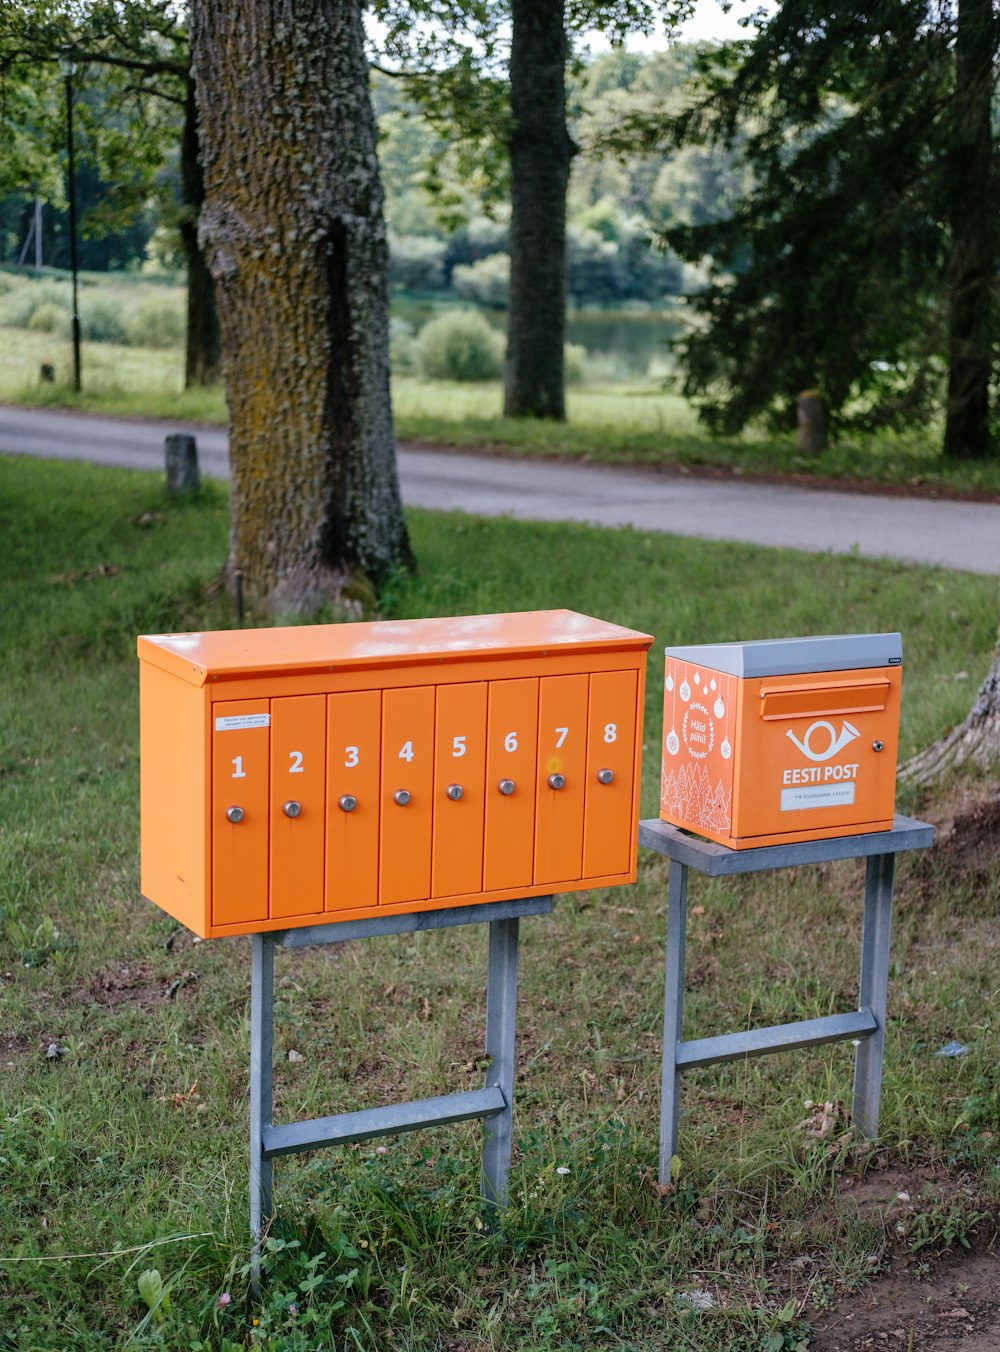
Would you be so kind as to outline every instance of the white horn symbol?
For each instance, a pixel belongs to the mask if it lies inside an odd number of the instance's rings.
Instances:
[[[815,762],[826,761],[838,753],[849,743],[860,736],[859,732],[848,720],[843,720],[839,736],[832,723],[826,720],[816,720],[807,730],[802,741],[790,730],[786,734],[806,757]],[[816,750],[811,747],[812,734],[818,729],[827,729],[830,739],[829,744],[821,750]]]

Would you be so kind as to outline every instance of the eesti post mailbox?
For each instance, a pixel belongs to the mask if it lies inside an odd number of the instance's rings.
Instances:
[[[645,659],[652,637],[572,612],[559,610],[516,614],[164,635],[140,637],[142,894],[202,937],[247,933],[630,882],[635,880]]]
[[[660,818],[735,849],[888,830],[893,822],[899,719],[902,651],[899,633],[831,636],[666,648]]]

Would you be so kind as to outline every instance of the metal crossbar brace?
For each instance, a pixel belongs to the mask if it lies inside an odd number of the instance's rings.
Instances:
[[[273,1210],[271,1161],[277,1156],[477,1118],[484,1124],[480,1195],[490,1206],[506,1206],[512,1143],[515,1029],[520,917],[551,912],[551,896],[443,909],[252,935],[250,1030],[250,1177],[251,1285],[255,1296],[259,1295],[261,1238]],[[294,948],[392,933],[423,932],[464,924],[490,923],[485,1051],[488,1061],[485,1088],[277,1126],[273,1123],[273,972],[275,946]]]
[[[877,1136],[878,1128],[887,999],[895,853],[926,847],[933,842],[933,827],[898,815],[889,832],[741,851],[693,839],[659,820],[640,822],[640,843],[670,858],[668,894],[659,1153],[659,1181],[662,1187],[671,1181],[671,1162],[677,1153],[681,1072],[694,1067],[846,1039],[857,1041],[853,1109],[854,1123],[867,1139]],[[858,1010],[848,1013],[687,1041],[682,1040],[687,894],[689,867],[714,877],[849,857],[867,857]]]

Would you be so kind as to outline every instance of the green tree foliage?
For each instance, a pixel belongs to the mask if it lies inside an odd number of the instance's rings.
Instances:
[[[996,166],[991,146],[974,141],[971,160],[956,157],[965,126],[992,94],[998,28],[991,4],[978,0],[953,4],[895,0],[850,9],[829,0],[787,0],[753,41],[703,57],[704,93],[669,129],[682,139],[739,151],[753,175],[750,189],[713,220],[668,226],[665,237],[684,259],[708,267],[708,285],[691,299],[694,322],[680,348],[688,394],[699,400],[709,424],[730,433],[761,414],[781,425],[802,389],[818,388],[834,423],[901,424],[926,418],[942,408],[944,370],[949,359],[949,311],[958,295],[974,295],[972,331],[976,355],[981,394],[994,360],[995,326],[990,295],[995,257],[994,195]],[[975,5],[980,10],[978,82],[972,92],[956,71],[956,42],[962,19]],[[957,440],[970,454],[984,453],[983,400]],[[972,251],[972,268],[955,259]]]

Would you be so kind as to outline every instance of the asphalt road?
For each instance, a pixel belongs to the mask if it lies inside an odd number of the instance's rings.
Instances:
[[[920,562],[993,575],[1000,573],[1000,505],[841,492],[756,481],[703,478],[639,469],[428,450],[400,446],[399,464],[403,495],[406,505],[536,520],[569,520],[721,540]],[[225,430],[0,405],[0,452],[163,471],[165,435],[172,431],[194,431],[203,474],[228,478]]]

